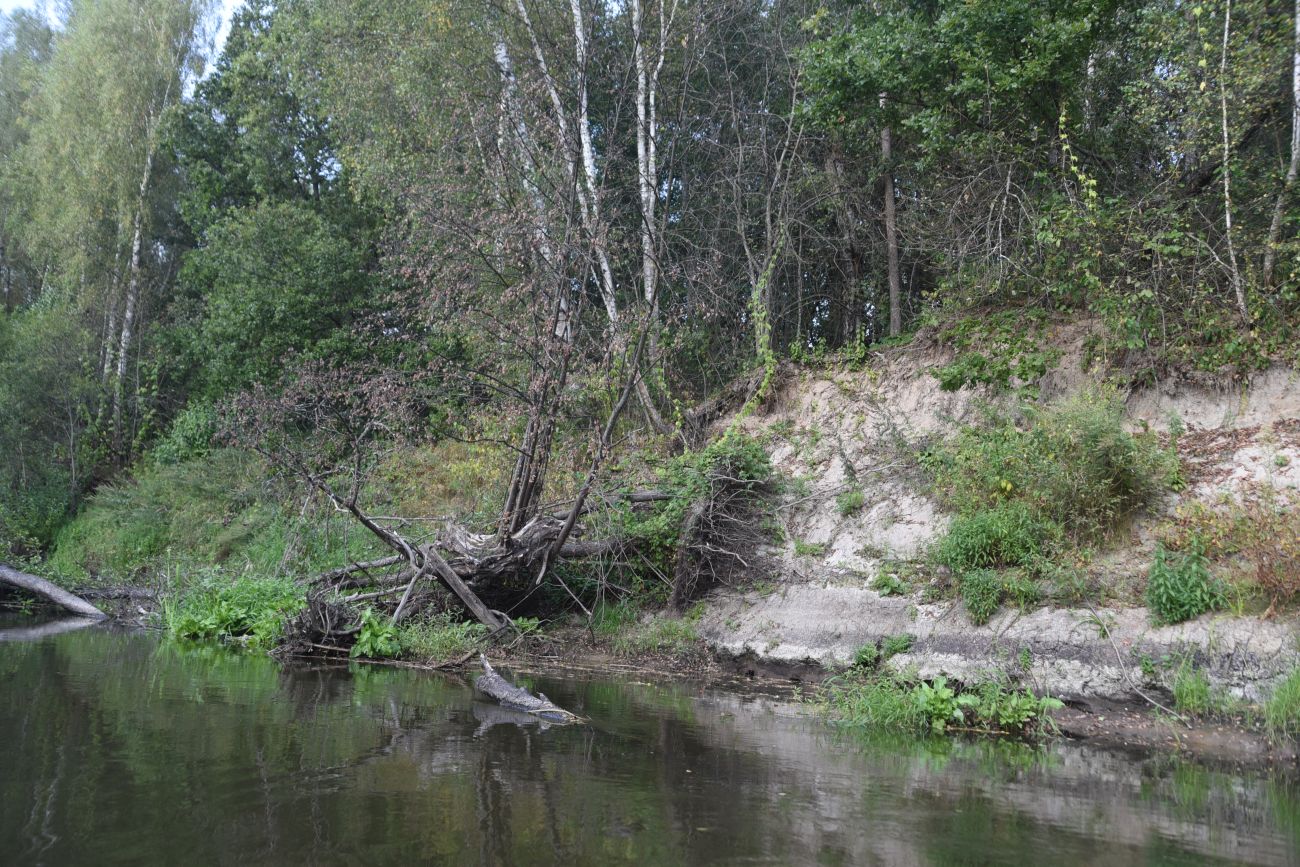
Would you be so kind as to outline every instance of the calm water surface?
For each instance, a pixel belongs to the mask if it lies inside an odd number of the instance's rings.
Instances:
[[[41,638],[23,630],[31,621],[0,620],[0,864],[936,864],[1096,864],[1298,863],[1300,847],[1300,785],[1288,773],[1228,773],[1166,758],[1142,759],[1061,742],[1038,748],[997,741],[862,740],[837,734],[786,701],[687,685],[531,675],[521,679],[592,720],[589,726],[542,729],[476,699],[467,681],[456,677],[372,666],[282,666],[263,656],[176,645],[149,635],[95,627]]]

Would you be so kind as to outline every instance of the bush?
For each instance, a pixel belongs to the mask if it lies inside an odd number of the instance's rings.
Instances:
[[[217,428],[217,413],[212,404],[205,402],[190,404],[178,414],[171,424],[166,435],[157,442],[149,454],[159,464],[176,464],[207,455]]]
[[[976,570],[967,573],[961,577],[959,587],[963,602],[975,625],[985,624],[996,612],[1002,603],[1003,585],[1001,577],[993,570]]]
[[[1053,529],[1034,514],[1028,504],[1020,502],[1007,502],[986,510],[981,510],[955,517],[937,549],[936,558],[959,575],[970,570],[1025,565],[1041,556]]]
[[[1023,428],[1006,418],[994,418],[988,425],[965,428],[955,439],[923,456],[941,500],[960,515],[972,515],[1018,502],[1041,522],[1054,525],[1076,542],[1095,538],[1112,528],[1116,522],[1152,501],[1167,485],[1177,468],[1176,457],[1149,434],[1133,435],[1123,426],[1123,402],[1110,390],[1092,390],[1043,409],[1027,409]]]
[[[306,605],[302,588],[291,580],[280,578],[243,577],[231,582],[216,573],[207,577],[176,600],[165,601],[162,609],[165,628],[175,637],[186,639],[241,639],[256,647],[270,647],[278,639],[282,624]]]
[[[1289,674],[1276,688],[1264,706],[1264,718],[1267,729],[1275,736],[1300,737],[1300,669],[1296,669]]]
[[[1188,551],[1176,560],[1161,544],[1157,546],[1155,557],[1149,572],[1146,599],[1154,621],[1159,624],[1174,624],[1195,618],[1222,605],[1224,600],[1224,590],[1221,584],[1210,575],[1202,544],[1194,540]]]

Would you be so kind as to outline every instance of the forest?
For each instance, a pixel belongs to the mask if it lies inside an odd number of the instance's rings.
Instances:
[[[215,52],[216,11],[208,0],[68,0],[56,21],[19,10],[0,24],[0,559],[69,584],[141,584],[258,600],[242,633],[274,634],[259,612],[304,609],[312,642],[358,632],[382,656],[393,624],[422,610],[501,629],[502,621],[636,598],[683,609],[703,587],[749,566],[739,545],[761,528],[756,503],[774,482],[766,454],[724,424],[758,404],[784,365],[859,361],[925,333],[970,350],[940,373],[945,387],[1034,381],[1052,351],[1033,342],[1035,321],[1095,322],[1089,357],[1132,382],[1215,376],[1229,382],[1274,363],[1295,364],[1300,307],[1300,4],[1268,0],[569,0],[247,0]],[[178,606],[167,614],[183,633],[215,628]]]

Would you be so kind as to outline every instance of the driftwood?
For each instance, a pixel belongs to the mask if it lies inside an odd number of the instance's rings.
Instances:
[[[21,572],[4,564],[0,564],[0,583],[23,591],[60,607],[71,613],[81,617],[95,619],[104,619],[108,616],[98,608],[84,599],[63,589],[40,577]]]
[[[524,689],[509,683],[492,668],[485,655],[479,654],[484,670],[484,674],[475,679],[475,686],[479,691],[493,699],[505,708],[535,717],[553,724],[583,722],[582,718],[554,704],[542,692],[535,696]]]

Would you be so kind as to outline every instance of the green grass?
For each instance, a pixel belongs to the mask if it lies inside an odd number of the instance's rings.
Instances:
[[[622,631],[613,638],[612,647],[617,655],[627,656],[651,653],[678,655],[690,653],[698,648],[699,637],[693,622],[687,618],[680,619],[660,616],[644,624],[638,624]]]
[[[104,581],[127,581],[187,574],[189,565],[220,565],[227,573],[305,576],[375,554],[379,549],[368,533],[331,509],[308,509],[304,515],[300,494],[268,485],[266,467],[257,457],[235,449],[219,449],[179,463],[144,463],[137,467],[132,477],[102,487],[89,501],[78,516],[59,532],[49,561],[51,571],[77,582],[95,576]]]
[[[458,658],[466,654],[483,649],[488,630],[485,625],[458,620],[446,613],[402,624],[399,633],[400,646],[407,655],[422,659],[441,662]]]
[[[931,682],[910,680],[897,674],[857,668],[824,683],[814,699],[820,710],[833,720],[857,728],[915,733],[941,733],[954,727],[1007,732],[1034,731],[1050,725],[1049,713],[1063,704],[1055,698],[1035,696],[1027,690],[1016,689],[998,681],[988,681],[968,688],[939,676]]]
[[[1264,705],[1264,719],[1267,730],[1275,737],[1300,737],[1300,669],[1296,669],[1280,682]]]
[[[846,517],[854,514],[861,510],[865,503],[865,494],[860,488],[852,488],[842,492],[836,496],[836,506],[840,515]]]

